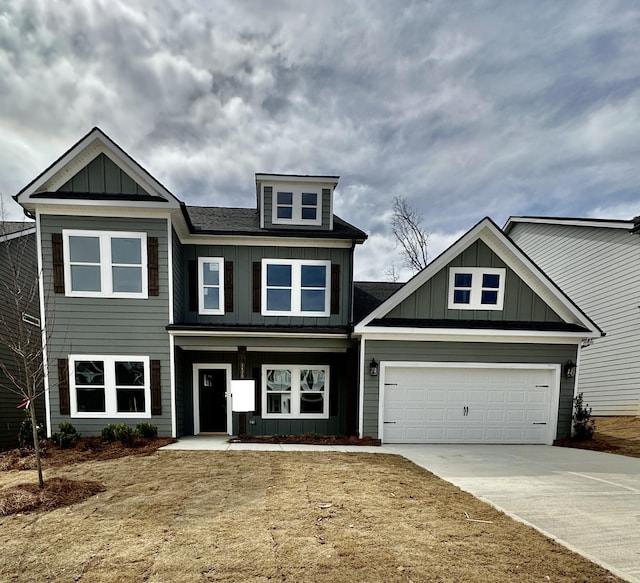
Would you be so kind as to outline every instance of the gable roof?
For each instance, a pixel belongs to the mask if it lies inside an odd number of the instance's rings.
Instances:
[[[405,283],[391,282],[354,282],[354,321],[358,322],[380,305],[402,287]]]
[[[179,207],[180,201],[163,185],[148,172],[102,131],[97,126],[70,148],[13,197],[17,202],[31,211],[34,204],[51,202],[67,204],[77,203],[81,201],[101,201],[106,205],[123,203],[151,205],[160,208],[174,209]],[[145,191],[147,195],[122,195],[55,192],[100,154],[104,154]]]
[[[610,219],[584,218],[554,217],[532,216],[511,216],[504,225],[503,230],[507,235],[516,223],[531,223],[555,225],[586,227],[613,228],[618,229],[633,230],[638,227],[638,223],[637,219],[628,220]]]
[[[261,228],[259,211],[253,208],[208,207],[184,205],[183,210],[191,233],[196,234],[221,235],[229,235],[236,234],[252,236],[273,236],[354,239],[358,242],[363,242],[368,237],[364,232],[334,215],[334,228],[330,231],[315,230],[311,231],[297,228],[281,229],[276,230]]]
[[[384,301],[355,326],[354,332],[358,334],[380,325],[379,320],[444,268],[461,253],[475,242],[481,240],[568,324],[571,329],[565,331],[580,334],[585,337],[598,337],[604,335],[601,329],[510,239],[499,228],[489,217],[485,217],[420,272]],[[405,322],[402,326],[417,327],[415,322]],[[501,329],[500,323],[495,322],[495,329]],[[434,322],[432,328],[442,328],[438,324]],[[450,328],[458,327],[451,324]]]

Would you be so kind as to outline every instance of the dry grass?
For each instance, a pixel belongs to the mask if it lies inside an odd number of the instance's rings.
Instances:
[[[393,581],[593,582],[620,581],[604,570],[398,456],[359,453],[307,452],[186,452],[163,451],[153,455],[83,463],[49,471],[76,480],[95,480],[105,484],[108,490],[75,505],[44,513],[0,518],[0,581],[90,581],[95,583],[118,581],[181,582],[206,581]],[[0,472],[0,486],[10,485],[18,477],[24,482],[25,472]],[[467,521],[465,512],[472,518],[490,522]]]
[[[574,442],[570,440],[562,440],[558,445],[569,447],[599,451],[632,457],[640,458],[640,418],[628,416],[624,417],[595,417],[596,431],[592,439],[582,442]]]

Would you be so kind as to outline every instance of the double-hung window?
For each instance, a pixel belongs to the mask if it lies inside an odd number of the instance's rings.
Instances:
[[[95,356],[75,355],[69,357],[69,362],[71,397],[71,417],[151,417],[150,403],[149,358],[145,356]]]
[[[483,310],[503,310],[506,270],[502,268],[467,268],[458,267],[449,269],[449,294],[448,309]]]
[[[295,260],[263,259],[262,264],[262,315],[289,316],[330,316],[330,295],[327,284],[330,280],[330,261],[313,261]]]
[[[262,417],[267,418],[321,418],[325,419],[329,417],[329,367],[314,365],[262,365]]]
[[[83,297],[147,298],[147,274],[146,233],[120,232],[104,232],[73,230],[63,230],[64,248],[65,289],[68,296]]]
[[[224,259],[220,258],[200,257],[198,261],[199,285],[199,313],[203,314],[218,315],[224,314],[224,279],[223,275],[224,265]]]
[[[308,189],[296,189],[276,191],[274,197],[272,223],[277,224],[320,225],[322,221],[321,194]]]

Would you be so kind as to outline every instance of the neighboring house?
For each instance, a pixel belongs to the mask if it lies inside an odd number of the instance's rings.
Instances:
[[[638,221],[540,217],[510,217],[504,228],[505,233],[534,261],[592,318],[606,331],[606,337],[580,350],[577,376],[578,392],[583,392],[585,402],[591,406],[595,415],[640,415],[640,225]]]
[[[37,262],[35,224],[31,222],[6,222],[0,222],[0,325],[5,333],[5,322],[9,329],[14,326],[17,334],[18,321],[13,302],[13,284],[16,279],[27,289],[37,281]],[[19,428],[25,417],[24,408],[18,408],[23,401],[23,397],[9,389],[14,386],[0,368],[0,451],[16,447]],[[0,358],[11,371],[17,371],[14,361],[14,357],[4,343],[0,341]],[[26,326],[38,326],[38,297],[34,299],[33,313],[24,314],[22,324]],[[39,398],[36,403],[37,418],[39,422],[44,423],[44,398]],[[20,273],[14,274],[11,266],[18,266]]]
[[[573,367],[582,343],[600,337],[603,332],[489,219],[484,219],[397,291],[370,283],[356,284],[356,295],[365,298],[373,310],[355,325],[354,336],[360,339],[360,386],[359,433],[379,438],[384,442],[547,443],[570,433],[574,391]]]
[[[160,435],[251,432],[261,434],[304,433],[345,434],[357,431],[357,344],[350,338],[354,247],[367,239],[364,233],[333,214],[333,195],[339,177],[256,174],[257,208],[186,206],[96,127],[14,197],[36,221],[46,310],[42,317],[48,332],[46,396],[49,434],[63,421],[70,421],[84,435],[99,434],[107,423],[148,421],[158,426]],[[232,380],[254,380],[254,403],[249,413],[235,413]]]

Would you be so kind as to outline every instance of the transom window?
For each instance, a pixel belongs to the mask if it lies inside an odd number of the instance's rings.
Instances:
[[[262,370],[262,412],[264,418],[329,418],[329,367],[313,365],[263,365]]]
[[[275,260],[266,259],[262,260],[262,315],[311,316],[329,316],[330,304],[330,299],[327,287],[329,276],[330,261]]]
[[[448,309],[491,310],[503,310],[503,305],[506,270],[502,268],[455,268],[449,270],[449,300]]]
[[[147,298],[147,275],[146,234],[126,232],[103,232],[63,230],[65,281],[66,295],[84,297],[116,297]]]
[[[276,191],[274,196],[272,220],[274,224],[305,224],[320,225],[322,220],[321,211],[321,197],[318,192],[306,191],[306,186],[304,190],[298,190],[294,189],[288,190]]]
[[[202,257],[198,259],[199,267],[199,313],[217,315],[224,314],[224,282],[223,278],[224,258],[214,258]]]
[[[77,355],[69,357],[71,400],[71,417],[150,417],[149,357],[108,356],[91,356]]]

